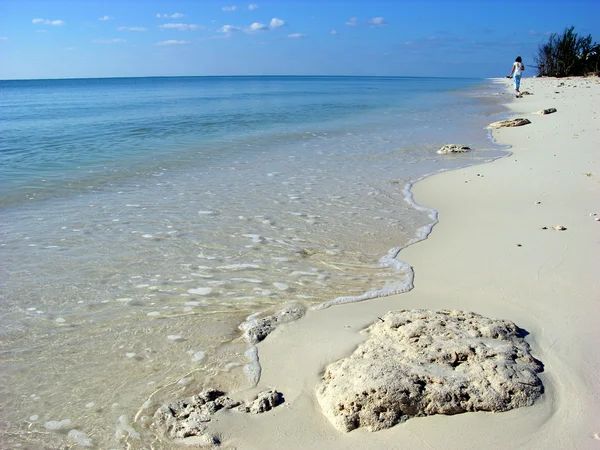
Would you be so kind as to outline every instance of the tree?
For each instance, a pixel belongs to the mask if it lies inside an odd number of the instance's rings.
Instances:
[[[548,42],[544,43],[539,46],[537,55],[534,55],[534,60],[537,66],[539,76],[552,76],[556,77],[575,76],[581,76],[594,72],[598,72],[598,68],[600,61],[600,45],[593,43],[593,39],[591,35],[584,37],[579,36],[574,32],[575,26],[565,29],[561,35],[554,33],[550,35]]]

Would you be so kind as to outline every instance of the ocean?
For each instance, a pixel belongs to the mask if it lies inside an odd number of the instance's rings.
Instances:
[[[404,292],[412,287],[412,269],[402,262],[402,248],[427,237],[437,219],[435,210],[414,203],[409,186],[428,175],[506,156],[508,150],[494,143],[486,125],[505,116],[503,87],[481,79],[377,77],[190,77],[0,81],[0,283],[1,383],[0,441],[3,447],[62,448],[78,441],[100,448],[162,448],[148,427],[156,407],[212,386],[233,392],[249,387],[256,377],[240,325],[250,317],[272,314],[290,304],[314,307]],[[469,145],[471,152],[441,156],[435,152],[447,142]]]

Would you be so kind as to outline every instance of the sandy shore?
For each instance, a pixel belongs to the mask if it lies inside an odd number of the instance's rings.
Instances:
[[[401,449],[530,448],[549,449],[600,448],[600,276],[600,221],[593,220],[600,215],[600,78],[581,79],[524,79],[522,88],[534,94],[511,100],[509,80],[498,80],[500,93],[504,90],[514,117],[526,117],[533,123],[517,128],[504,128],[493,132],[498,142],[512,145],[512,156],[491,163],[436,175],[416,184],[413,189],[415,202],[438,209],[440,222],[427,240],[402,251],[399,257],[415,269],[415,289],[406,294],[309,312],[304,319],[280,327],[258,347],[263,372],[258,389],[273,387],[285,394],[285,404],[260,416],[228,414],[219,417],[217,425],[226,447],[245,449],[368,449],[372,448]],[[366,336],[359,331],[390,310],[415,308],[469,310],[488,317],[511,320],[530,333],[527,338],[534,356],[543,362],[546,370],[540,375],[546,391],[534,406],[501,413],[472,413],[411,419],[388,430],[371,433],[362,428],[345,434],[338,432],[322,414],[314,393],[325,365],[349,355]],[[556,108],[558,112],[548,115],[532,114],[544,108]],[[553,229],[557,224],[568,228],[562,232]]]

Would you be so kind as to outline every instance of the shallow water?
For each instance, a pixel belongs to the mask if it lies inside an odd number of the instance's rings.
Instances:
[[[1,442],[28,448],[58,448],[74,440],[66,435],[71,428],[82,432],[99,448],[121,447],[126,439],[141,447],[153,441],[143,420],[160,404],[210,386],[236,391],[248,387],[246,348],[238,326],[250,315],[275,311],[292,301],[311,306],[341,298],[364,297],[400,292],[410,287],[411,273],[395,256],[399,248],[427,235],[436,212],[413,206],[407,196],[407,184],[425,175],[491,159],[504,154],[483,128],[502,114],[496,87],[482,80],[377,78],[243,77],[0,82],[3,126],[0,163],[2,278],[2,385]],[[434,151],[448,142],[468,144],[475,150],[463,155],[438,156]]]

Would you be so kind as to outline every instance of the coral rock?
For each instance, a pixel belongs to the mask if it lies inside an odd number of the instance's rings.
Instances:
[[[549,109],[544,109],[539,111],[538,110],[536,114],[545,115],[553,113],[557,111],[555,108],[547,108]]]
[[[510,127],[514,127],[526,125],[531,123],[528,119],[522,118],[517,118],[515,119],[495,122],[491,124],[490,123],[490,127],[495,128]]]
[[[463,153],[468,151],[471,149],[467,146],[454,144],[445,144],[441,149],[437,151],[438,154],[459,153]]]
[[[316,391],[318,401],[325,415],[336,428],[345,432],[361,427],[367,427],[371,432],[387,428],[413,417],[441,414],[454,414],[472,411],[504,411],[532,404],[543,393],[543,386],[536,373],[543,371],[543,365],[530,354],[529,346],[523,339],[523,331],[510,321],[490,319],[471,312],[451,311],[406,310],[388,313],[384,318],[368,328],[371,337],[358,347],[352,355],[328,366]]]

